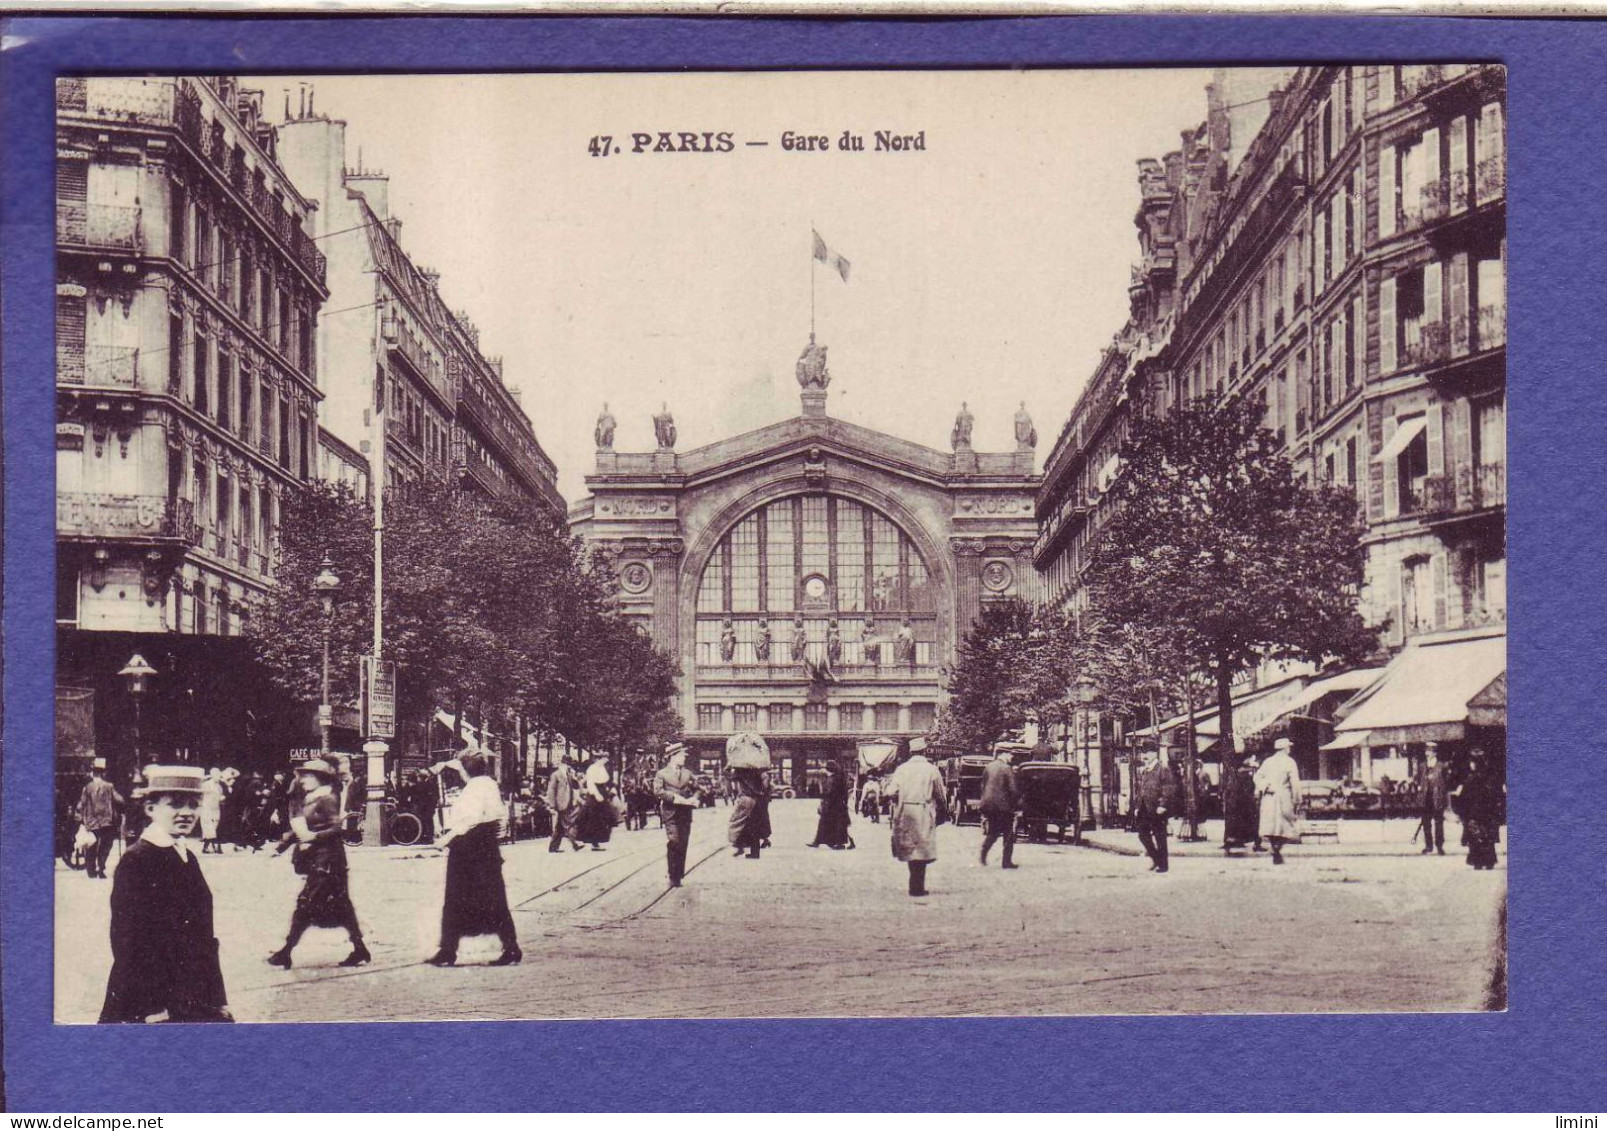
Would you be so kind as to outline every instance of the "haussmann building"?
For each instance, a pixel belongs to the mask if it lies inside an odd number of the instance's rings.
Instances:
[[[802,411],[790,419],[687,451],[677,451],[675,426],[668,409],[655,418],[656,451],[624,453],[613,448],[614,420],[605,412],[598,422],[595,471],[585,479],[590,493],[571,512],[572,528],[614,567],[622,610],[681,662],[679,710],[701,769],[719,766],[727,737],[738,731],[757,731],[767,739],[782,782],[803,791],[829,758],[852,763],[859,739],[912,737],[933,728],[957,642],[989,600],[1038,595],[1033,563],[1036,434],[1024,408],[1017,414],[1015,451],[990,453],[971,449],[971,416],[962,407],[946,452],[833,418],[827,412],[826,348],[811,341],[796,365]]]

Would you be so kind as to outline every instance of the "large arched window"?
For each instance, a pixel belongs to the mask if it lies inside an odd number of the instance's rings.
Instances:
[[[827,658],[831,620],[837,620],[841,650],[838,665],[894,663],[896,633],[907,618],[916,637],[915,664],[930,664],[935,631],[937,598],[927,567],[909,536],[884,514],[852,500],[821,494],[792,496],[762,506],[744,517],[722,538],[703,568],[698,591],[698,664],[793,664],[791,645],[796,617],[804,619],[808,658],[817,662]],[[720,641],[728,618],[738,640],[730,661],[724,657]],[[765,625],[773,640],[768,661],[759,654]]]

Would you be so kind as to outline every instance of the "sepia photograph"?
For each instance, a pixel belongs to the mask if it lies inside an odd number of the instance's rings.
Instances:
[[[648,1018],[864,1018],[1484,1012],[1507,1009],[1506,67],[1410,61],[1252,67],[587,73],[65,75],[55,84],[54,1022],[377,1022]]]

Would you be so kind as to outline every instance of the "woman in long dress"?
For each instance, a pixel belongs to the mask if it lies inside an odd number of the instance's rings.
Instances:
[[[589,843],[594,851],[602,851],[601,845],[609,840],[617,816],[611,802],[616,792],[614,779],[609,770],[609,755],[600,753],[586,770],[583,779],[583,797],[577,822],[578,840]]]
[[[113,958],[100,1023],[142,1023],[153,1018],[174,1022],[231,1022],[214,929],[212,895],[196,855],[185,842],[196,827],[202,792],[202,773],[194,767],[153,766],[146,768],[146,787],[139,795],[147,821],[139,838],[123,856],[114,874],[110,905],[110,939]]]
[[[1273,865],[1284,864],[1281,849],[1285,843],[1299,840],[1298,808],[1299,788],[1299,773],[1291,753],[1292,743],[1288,738],[1279,738],[1274,745],[1274,752],[1256,771],[1253,779],[1256,795],[1259,800],[1259,832],[1270,844]]]
[[[923,747],[915,751],[893,774],[885,786],[885,795],[890,799],[891,848],[895,858],[907,862],[909,871],[908,894],[913,897],[924,897],[927,893],[925,883],[927,865],[937,859],[936,842],[936,827],[946,816],[946,791],[940,773],[925,756]]]
[[[523,960],[506,895],[499,844],[499,826],[507,811],[496,784],[489,775],[490,761],[481,754],[466,751],[453,763],[442,764],[461,771],[467,782],[449,813],[450,827],[436,843],[447,847],[448,857],[439,951],[425,961],[434,966],[454,966],[462,937],[495,933],[502,943],[502,954],[488,965],[497,966],[516,965]]]
[[[809,846],[814,847],[824,844],[834,849],[853,848],[854,844],[849,831],[851,821],[847,780],[842,769],[835,761],[827,764],[827,774],[819,806],[819,818],[815,835]]]
[[[304,878],[284,945],[267,959],[268,964],[288,969],[292,967],[292,952],[308,927],[341,928],[347,931],[353,950],[338,965],[353,968],[372,961],[349,894],[349,872],[342,831],[339,801],[334,788],[339,775],[329,763],[317,758],[301,767],[299,780],[303,793],[301,814],[292,820],[292,828],[280,842],[278,853],[295,846],[294,867]]]
[[[729,840],[737,855],[752,859],[760,859],[762,846],[771,832],[768,811],[770,791],[766,773],[758,769],[734,769],[731,773],[736,795],[729,827]]]
[[[1470,759],[1467,775],[1460,787],[1460,811],[1468,853],[1465,861],[1476,870],[1493,870],[1498,862],[1495,846],[1498,842],[1502,805],[1502,789],[1485,756],[1475,751]]]

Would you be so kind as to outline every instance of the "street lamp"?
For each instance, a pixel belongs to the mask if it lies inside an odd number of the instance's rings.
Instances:
[[[326,555],[320,564],[320,571],[314,580],[313,587],[321,601],[324,614],[322,648],[322,695],[318,713],[318,718],[321,734],[321,754],[326,761],[330,751],[330,731],[332,723],[332,711],[330,691],[330,646],[335,597],[341,587],[341,578],[334,572],[332,560]]]
[[[133,749],[134,771],[139,771],[141,762],[140,741],[141,720],[140,702],[147,689],[147,680],[158,673],[137,651],[117,674],[127,680],[129,693],[134,707]]]
[[[1090,709],[1097,697],[1097,685],[1094,679],[1085,673],[1079,676],[1074,685],[1072,699],[1079,707],[1078,739],[1080,767],[1083,785],[1085,810],[1091,819],[1094,815],[1094,776],[1088,749],[1088,717]],[[1103,805],[1103,785],[1101,772],[1100,800]]]

